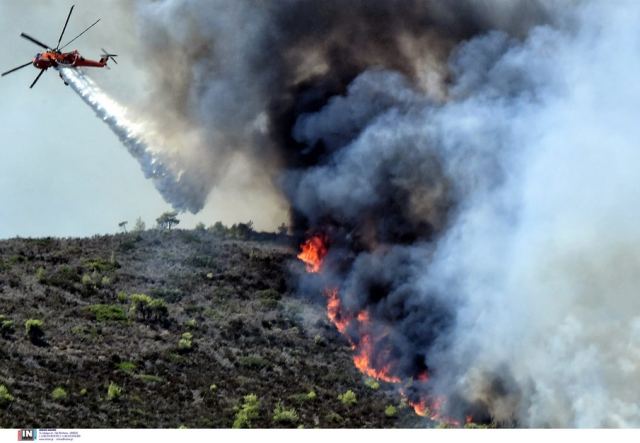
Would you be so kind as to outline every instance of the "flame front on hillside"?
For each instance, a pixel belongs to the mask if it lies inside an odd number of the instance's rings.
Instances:
[[[350,312],[344,308],[338,288],[330,287],[325,289],[327,317],[340,333],[345,336],[351,345],[354,365],[362,374],[374,379],[399,386],[400,394],[417,415],[452,426],[460,426],[460,422],[442,415],[440,411],[444,402],[444,398],[433,398],[426,394],[421,394],[422,390],[416,388],[416,386],[425,386],[429,380],[428,370],[422,370],[412,379],[403,384],[403,379],[394,372],[394,362],[391,350],[385,343],[389,332],[384,325],[372,318],[368,311]],[[321,272],[324,268],[324,261],[329,251],[327,235],[317,234],[307,239],[301,246],[301,251],[297,257],[305,263],[307,272],[316,274]],[[413,388],[410,396],[407,392],[407,388]],[[467,417],[467,423],[471,422],[471,417]]]
[[[301,251],[297,257],[306,264],[307,273],[318,273],[321,269],[323,261],[328,251],[325,237],[322,235],[314,235],[304,242],[301,246]]]

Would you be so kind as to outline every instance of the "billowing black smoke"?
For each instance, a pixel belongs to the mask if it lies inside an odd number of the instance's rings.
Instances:
[[[370,365],[398,379],[418,381],[402,392],[412,403],[425,399],[444,416],[527,426],[620,426],[640,423],[640,412],[628,382],[637,374],[640,351],[640,308],[635,296],[640,239],[631,224],[640,201],[631,164],[638,164],[634,149],[639,90],[625,75],[640,66],[630,33],[640,8],[633,2],[608,9],[597,2],[559,5],[542,1],[315,0],[249,1],[138,1],[141,38],[159,58],[152,59],[151,78],[159,92],[150,111],[167,129],[197,128],[206,140],[190,172],[207,188],[215,187],[231,156],[242,154],[254,172],[278,188],[289,204],[293,227],[299,240],[319,232],[329,240],[329,250],[320,279],[338,292],[343,318],[368,318],[366,328],[350,326],[344,332],[359,349],[372,342]],[[613,332],[622,324],[624,341]]]
[[[139,17],[141,41],[148,46],[144,53],[156,87],[149,108],[168,133],[184,132],[193,126],[204,133],[206,147],[196,153],[189,151],[184,162],[189,174],[198,176],[206,187],[214,187],[224,174],[232,158],[239,153],[248,156],[258,182],[264,175],[277,180],[282,169],[307,168],[326,162],[336,149],[348,142],[377,110],[368,110],[344,128],[337,128],[329,145],[327,139],[307,140],[295,136],[294,129],[300,116],[320,110],[333,97],[344,94],[353,80],[369,69],[389,69],[402,75],[405,81],[420,87],[430,96],[444,98],[450,73],[446,65],[450,53],[460,42],[491,29],[500,28],[516,35],[523,35],[531,25],[545,21],[546,9],[535,1],[508,2],[497,15],[494,3],[460,0],[453,4],[431,0],[359,0],[346,2],[338,0],[289,0],[257,3],[247,0],[192,1],[170,0],[152,2],[141,0],[136,3]],[[295,225],[300,226],[305,221],[296,217]]]

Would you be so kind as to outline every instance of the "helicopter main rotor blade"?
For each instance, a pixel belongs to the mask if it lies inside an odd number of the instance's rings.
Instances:
[[[45,45],[45,44],[30,36],[24,33],[21,33],[21,37],[22,37],[28,40],[37,45],[42,47],[47,50],[48,50],[52,47]]]
[[[33,88],[40,78],[45,71],[45,69],[42,69],[36,78],[30,86],[30,88]]]
[[[101,20],[99,19],[91,25],[74,38],[63,46],[59,48],[58,49],[58,50],[62,50],[85,33],[94,26]]]
[[[29,62],[25,64],[12,69],[1,74],[1,76],[4,76],[14,72],[28,66],[32,64],[32,62]]]
[[[61,34],[59,38],[58,45],[57,43],[56,50],[58,50],[60,46],[60,45],[68,24],[74,8],[75,6],[76,5],[72,5],[67,18]]]

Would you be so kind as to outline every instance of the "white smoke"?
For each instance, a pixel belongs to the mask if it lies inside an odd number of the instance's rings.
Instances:
[[[328,163],[304,173],[293,196],[294,204],[311,219],[329,213],[337,220],[350,222],[380,203],[380,190],[391,184],[404,189],[431,190],[432,158],[439,159],[459,206],[437,244],[382,247],[357,259],[345,284],[345,297],[360,297],[364,272],[379,263],[381,273],[404,276],[402,296],[415,292],[403,305],[427,310],[435,297],[455,313],[454,327],[436,341],[426,357],[437,393],[486,403],[495,420],[527,426],[640,427],[640,249],[640,124],[640,29],[640,3],[633,1],[612,2],[587,2],[559,14],[558,25],[533,28],[522,42],[495,31],[458,46],[450,62],[453,80],[445,103],[432,103],[417,90],[412,91],[391,72],[368,72],[354,81],[346,97],[337,98],[319,112],[299,118],[295,133],[301,141],[335,143],[335,129],[367,118],[366,128]],[[403,251],[404,260],[394,260]]]
[[[93,82],[88,76],[78,69],[62,68],[58,70],[65,81],[93,110],[99,118],[105,122],[131,154],[139,163],[146,178],[151,179],[163,198],[177,210],[184,211],[198,212],[202,207],[202,186],[194,182],[195,177],[188,174],[169,158],[167,146],[163,146],[162,139],[148,124],[136,121],[129,116],[126,108],[112,99]]]
[[[533,31],[523,44],[514,44],[486,68],[477,59],[501,46],[500,39],[489,37],[467,44],[457,57],[458,69],[480,79],[479,90],[446,108],[434,122],[448,139],[443,145],[450,157],[458,157],[461,147],[472,167],[483,165],[473,159],[488,155],[497,156],[503,178],[498,186],[479,187],[467,201],[466,206],[437,250],[435,264],[425,280],[454,282],[464,300],[459,326],[448,353],[469,369],[462,377],[472,395],[482,396],[475,375],[479,373],[499,373],[505,365],[525,396],[515,413],[520,423],[529,426],[640,426],[640,388],[637,383],[640,369],[640,296],[640,232],[636,221],[640,219],[640,152],[639,148],[640,88],[633,75],[640,69],[639,30],[633,25],[640,17],[640,3],[622,1],[613,3],[594,2],[580,8],[572,18],[577,27],[560,31],[544,27]],[[500,410],[504,405],[494,404],[494,413],[499,419],[515,412]],[[455,163],[461,179],[476,176]],[[491,170],[479,169],[490,183],[495,177]],[[461,93],[468,94],[467,85],[459,84]],[[474,131],[460,130],[470,124]]]

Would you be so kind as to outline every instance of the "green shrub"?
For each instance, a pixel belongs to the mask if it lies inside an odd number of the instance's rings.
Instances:
[[[26,334],[32,342],[39,342],[44,338],[43,321],[38,319],[29,319],[25,321],[25,330]]]
[[[117,368],[121,371],[129,374],[134,372],[137,366],[134,362],[128,361],[123,361],[119,363],[118,362]]]
[[[51,395],[52,399],[56,401],[63,401],[67,399],[68,395],[66,391],[63,387],[57,387],[52,391]]]
[[[132,309],[134,309],[140,306],[147,306],[153,299],[149,296],[145,294],[131,294],[130,299],[132,305]]]
[[[111,382],[108,387],[107,392],[107,400],[109,401],[113,401],[117,400],[121,397],[122,393],[122,388],[116,384],[112,382]]]
[[[246,368],[259,370],[267,366],[268,364],[267,360],[258,355],[252,354],[254,355],[242,356],[238,359],[239,365]]]
[[[392,405],[388,405],[384,410],[385,416],[390,417],[395,417],[397,413],[397,409],[396,407]]]
[[[343,417],[337,413],[333,411],[330,411],[325,417],[326,422],[332,425],[342,425],[344,421]]]
[[[185,326],[189,327],[187,328],[196,329],[197,327],[197,321],[194,319],[190,319],[185,322]]]
[[[250,394],[245,396],[244,397],[244,401],[241,407],[237,410],[234,421],[232,427],[235,428],[250,428],[252,420],[255,420],[259,415],[259,410],[260,402],[255,394]]]
[[[307,393],[302,393],[294,394],[289,396],[289,399],[297,403],[302,403],[315,400],[317,397],[316,391],[312,390]]]
[[[132,294],[130,297],[131,302],[130,313],[136,316],[137,319],[145,321],[165,321],[168,317],[168,309],[164,300],[159,299],[155,299],[145,294]]]
[[[155,321],[160,321],[165,320],[168,316],[168,308],[164,300],[158,299],[153,299],[149,305],[150,315],[151,319]]]
[[[112,256],[111,260],[104,260],[99,258],[86,260],[83,262],[85,268],[92,272],[102,273],[114,271],[120,267],[119,263],[116,261],[114,256]]]
[[[284,408],[284,406],[280,403],[278,403],[275,408],[273,412],[273,418],[272,416],[273,421],[277,423],[294,424],[299,420],[298,414],[294,408],[288,409]]]
[[[118,302],[123,303],[121,304],[127,303],[128,299],[128,296],[126,292],[124,291],[119,291],[117,295],[117,298]]]
[[[100,281],[100,286],[103,287],[108,287],[111,283],[111,279],[107,276],[103,276]]]
[[[37,270],[35,275],[38,282],[41,283],[45,283],[46,281],[46,272],[44,268],[43,267],[39,267]]]
[[[10,393],[6,386],[2,384],[0,384],[0,406],[4,406],[8,404],[14,400],[14,398]]]
[[[193,336],[190,332],[186,332],[181,335],[180,341],[179,339],[178,346],[179,350],[184,351],[190,351],[192,348],[192,342]]]
[[[339,395],[338,398],[342,403],[343,404],[349,406],[357,403],[357,398],[355,393],[351,390],[348,390],[344,393]]]
[[[368,378],[365,382],[365,385],[371,389],[374,390],[378,390],[380,387],[380,385],[378,381],[372,378]]]
[[[82,285],[85,286],[92,286],[93,284],[93,280],[90,274],[83,274],[81,280]]]
[[[109,321],[126,321],[126,315],[124,311],[121,307],[116,305],[102,304],[96,304],[88,307],[89,310],[94,317],[98,322]]]

